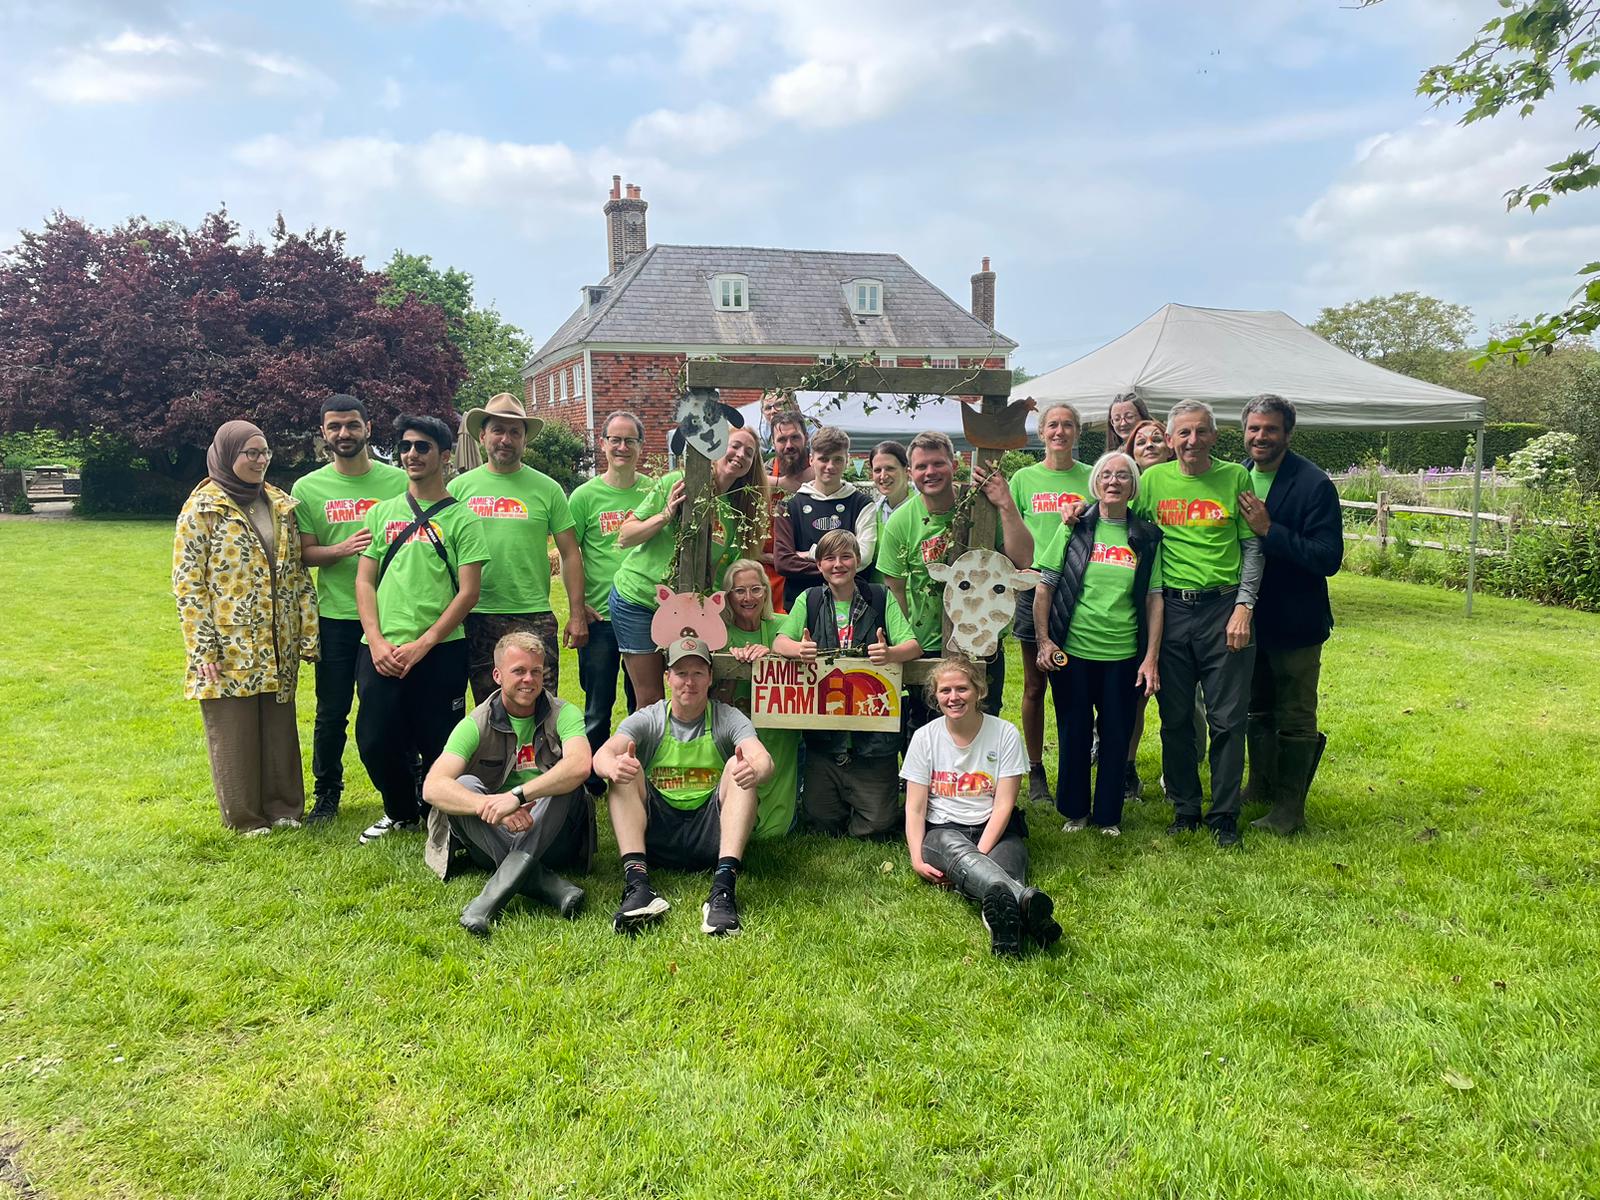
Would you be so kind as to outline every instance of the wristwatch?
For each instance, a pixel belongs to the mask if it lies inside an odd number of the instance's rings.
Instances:
[[[526,803],[522,784],[519,784],[510,789],[510,794],[521,804]]]

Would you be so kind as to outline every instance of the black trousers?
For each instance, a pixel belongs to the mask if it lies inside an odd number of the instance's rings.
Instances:
[[[1234,609],[1235,592],[1185,602],[1169,591],[1164,600],[1165,622],[1160,654],[1161,691],[1157,695],[1166,786],[1178,817],[1200,817],[1202,796],[1194,723],[1194,693],[1197,683],[1202,693],[1210,735],[1211,807],[1206,819],[1214,827],[1232,827],[1240,810],[1247,716],[1256,652],[1254,640],[1239,652],[1228,650],[1225,629]]]
[[[465,638],[437,645],[401,679],[379,674],[365,645],[360,648],[356,679],[360,702],[355,731],[358,750],[371,781],[382,798],[385,814],[395,821],[417,820],[421,814],[413,768],[419,757],[426,770],[439,757],[454,726],[465,714],[468,651]]]
[[[1101,753],[1091,799],[1091,748],[1097,721],[1102,746],[1129,746],[1137,711],[1144,698],[1134,687],[1139,661],[1137,656],[1123,660],[1097,661],[1071,656],[1065,666],[1048,673],[1057,724],[1059,755],[1056,795],[1057,810],[1069,820],[1089,819],[1096,827],[1119,825],[1123,812],[1125,760],[1119,754]]]
[[[362,627],[359,620],[320,617],[319,622],[321,656],[315,667],[315,712],[312,746],[312,769],[315,798],[339,798],[343,785],[343,757],[347,741],[348,717],[354,700],[357,661],[361,647]]]
[[[621,669],[621,654],[611,621],[596,621],[589,624],[589,636],[587,644],[577,650],[580,685],[584,694],[584,716],[586,732],[592,751],[596,751],[610,737],[610,726],[616,699],[618,674]],[[629,713],[633,712],[637,706],[631,679],[622,671]]]

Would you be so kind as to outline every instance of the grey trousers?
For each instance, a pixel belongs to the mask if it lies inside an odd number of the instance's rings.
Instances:
[[[278,703],[276,692],[251,696],[199,700],[215,792],[224,825],[241,832],[270,827],[277,819],[302,819],[305,808],[305,792],[294,702]]]
[[[593,824],[593,803],[582,787],[566,794],[538,799],[531,813],[532,825],[525,832],[514,834],[499,825],[490,825],[474,814],[449,814],[450,828],[466,847],[469,856],[478,867],[492,871],[513,851],[524,851],[550,868],[574,868],[585,873],[589,868],[587,847],[591,842],[588,833]],[[462,775],[456,781],[470,791],[488,795],[488,788],[475,775]]]
[[[808,825],[823,833],[861,838],[881,838],[904,826],[898,788],[898,761],[895,755],[864,758],[848,755],[841,764],[831,755],[808,751],[802,796],[803,815]]]
[[[1225,629],[1235,607],[1235,593],[1230,592],[1185,602],[1169,592],[1164,603],[1165,622],[1160,655],[1161,689],[1158,696],[1166,789],[1178,817],[1199,817],[1203,805],[1195,732],[1195,687],[1201,688],[1210,735],[1211,807],[1207,822],[1213,825],[1236,821],[1240,809],[1245,753],[1245,734],[1256,648],[1253,641],[1241,651],[1228,651]]]

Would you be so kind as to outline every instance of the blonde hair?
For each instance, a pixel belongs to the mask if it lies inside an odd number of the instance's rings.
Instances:
[[[1039,410],[1036,427],[1042,430],[1045,420],[1052,411],[1063,410],[1069,413],[1072,418],[1075,429],[1081,434],[1083,427],[1083,421],[1077,406],[1063,400],[1049,403]]]
[[[764,566],[760,562],[747,558],[741,558],[730,563],[723,576],[723,589],[725,593],[731,593],[736,575],[748,571],[754,572],[760,577],[765,593],[760,618],[763,622],[775,616],[772,606],[771,586],[767,578]],[[731,603],[724,602],[722,615],[725,623],[732,625],[734,620]]]
[[[937,688],[939,679],[944,675],[952,673],[964,674],[972,685],[976,694],[976,700],[980,704],[986,699],[988,692],[986,668],[959,652],[950,652],[940,659],[930,672],[925,686],[928,703],[931,708],[938,709]]]
[[[502,636],[495,645],[493,659],[495,665],[499,666],[507,652],[514,649],[521,650],[535,655],[543,665],[546,660],[546,649],[542,640],[537,634],[527,630],[514,630]]]
[[[728,548],[739,554],[748,556],[759,552],[763,543],[770,533],[771,511],[771,485],[765,470],[758,435],[746,426],[731,430],[730,439],[741,434],[749,435],[754,445],[751,465],[741,477],[735,481],[724,495],[728,503],[740,517],[740,544]]]

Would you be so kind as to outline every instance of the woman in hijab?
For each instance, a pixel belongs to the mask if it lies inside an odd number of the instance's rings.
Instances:
[[[172,576],[186,651],[185,698],[199,700],[216,796],[224,825],[249,837],[299,825],[306,805],[293,694],[300,661],[315,661],[319,651],[316,594],[302,557],[292,497],[264,481],[272,453],[261,430],[250,422],[235,419],[220,426],[207,453],[208,477],[192,491],[177,521]]]

